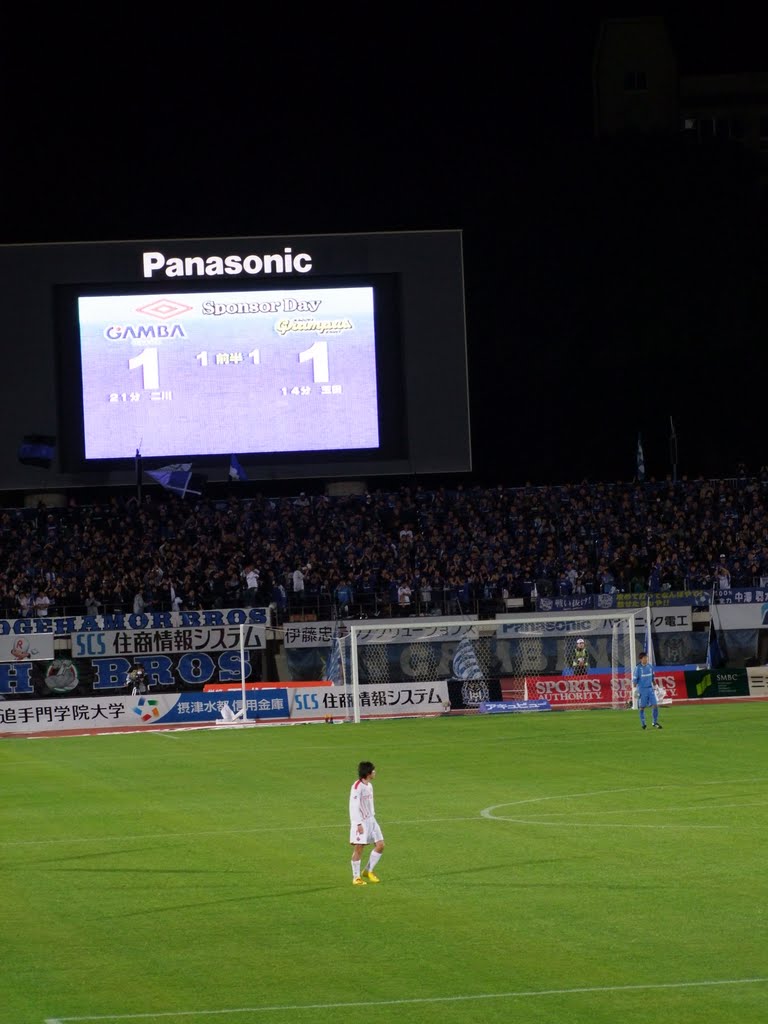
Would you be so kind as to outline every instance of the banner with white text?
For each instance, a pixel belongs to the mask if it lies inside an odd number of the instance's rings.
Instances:
[[[52,634],[57,637],[68,637],[73,634],[87,632],[137,630],[162,630],[192,627],[219,627],[246,624],[266,626],[269,622],[269,608],[240,608],[214,609],[200,611],[123,613],[119,612],[96,615],[50,616],[10,619],[0,619],[0,636],[39,634]]]
[[[553,708],[598,705],[629,704],[632,700],[632,686],[629,676],[615,678],[608,674],[594,674],[580,676],[534,676],[527,679],[527,697],[531,700],[546,700]],[[657,686],[663,687],[666,698],[673,701],[687,699],[686,672],[665,669],[654,674]],[[520,682],[518,678],[503,678],[501,682],[502,695],[505,700],[519,699]]]
[[[143,667],[150,690],[173,691],[196,690],[211,682],[261,682],[263,678],[263,656],[259,649],[245,650],[242,664],[239,650],[190,652],[183,654],[146,654],[97,658],[78,658],[58,657],[49,662],[39,661],[16,664],[0,664],[0,699],[37,696],[46,697],[53,693],[69,692],[84,696],[102,693],[119,693],[132,686],[127,673],[139,666]]]

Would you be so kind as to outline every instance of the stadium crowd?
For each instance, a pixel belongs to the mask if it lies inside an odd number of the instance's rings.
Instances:
[[[757,585],[768,572],[768,468],[756,476],[727,479],[570,484],[559,486],[427,488],[418,483],[351,495],[244,496],[180,498],[166,491],[110,498],[87,506],[71,498],[67,506],[8,509],[0,513],[0,616],[10,618],[38,615],[197,609],[273,605],[277,623],[298,615],[326,618],[474,612],[491,615],[513,597],[625,591],[639,592]]]

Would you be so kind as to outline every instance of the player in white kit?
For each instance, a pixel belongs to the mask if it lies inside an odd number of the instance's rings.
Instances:
[[[373,871],[381,857],[385,845],[383,835],[375,816],[373,787],[372,780],[376,773],[374,764],[368,760],[358,764],[358,779],[351,787],[349,803],[350,825],[350,843],[352,847],[352,884],[358,886],[381,881]],[[361,871],[363,847],[373,844],[373,848],[368,859],[365,869]]]

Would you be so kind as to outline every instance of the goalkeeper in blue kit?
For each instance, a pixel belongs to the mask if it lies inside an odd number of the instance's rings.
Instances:
[[[658,729],[662,728],[658,721],[658,703],[654,687],[654,667],[648,663],[648,654],[644,650],[640,654],[640,662],[636,665],[633,675],[633,686],[638,698],[638,704],[641,726],[644,731],[647,727],[645,713],[646,708],[652,708],[652,722],[653,728]]]

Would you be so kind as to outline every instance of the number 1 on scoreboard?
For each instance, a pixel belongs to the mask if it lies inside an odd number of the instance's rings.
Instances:
[[[142,350],[142,352],[129,360],[129,369],[135,369],[142,366],[143,372],[143,388],[150,391],[159,389],[159,372],[158,349],[154,347],[149,347]]]

